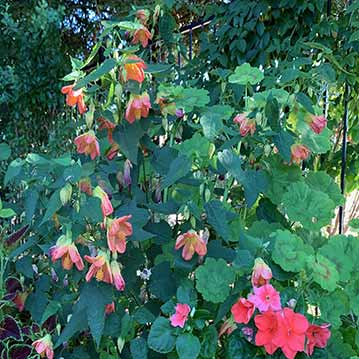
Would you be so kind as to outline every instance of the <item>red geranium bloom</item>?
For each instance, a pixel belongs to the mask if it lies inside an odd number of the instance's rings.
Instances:
[[[144,69],[148,68],[147,67],[143,60],[135,55],[131,55],[126,58],[126,61],[129,61],[124,64],[125,75],[124,73],[124,79],[125,81],[132,80],[142,83],[144,81],[145,77]]]
[[[291,158],[294,163],[300,164],[301,161],[306,159],[308,158],[310,154],[310,150],[304,145],[300,144],[295,144],[291,146]]]
[[[182,257],[186,260],[191,260],[195,252],[199,255],[202,256],[206,255],[207,251],[207,246],[205,242],[195,231],[190,231],[185,233],[178,236],[176,241],[175,248],[177,250],[182,247],[183,247]]]
[[[149,111],[150,108],[151,110],[151,105],[149,96],[146,92],[141,95],[131,95],[130,98],[129,102],[128,102],[126,111],[125,118],[129,123],[132,123],[139,119],[148,117]]]
[[[255,316],[254,320],[255,324],[258,329],[255,339],[255,344],[258,346],[264,346],[267,353],[271,355],[277,350],[279,346],[274,343],[273,340],[277,334],[278,325],[276,313],[270,310]]]
[[[286,358],[290,359],[294,359],[298,351],[304,351],[305,335],[309,325],[308,321],[305,316],[299,313],[295,313],[291,308],[284,308],[283,311],[277,312],[278,329],[277,334],[273,340],[274,343],[281,348]]]
[[[269,282],[272,277],[272,272],[269,266],[260,258],[256,258],[252,273],[251,280],[253,287],[259,287],[266,284],[269,284]]]
[[[132,42],[134,44],[141,43],[143,48],[147,47],[148,44],[148,40],[152,39],[152,35],[150,31],[144,26],[142,25],[141,27],[136,30],[135,30]]]
[[[320,325],[310,325],[306,333],[307,340],[306,349],[306,353],[311,356],[314,350],[314,347],[323,348],[325,348],[329,339],[331,335],[331,331],[327,328],[331,325],[326,323],[325,324],[318,326]]]
[[[249,300],[257,307],[259,311],[263,312],[269,310],[277,311],[281,309],[280,297],[279,293],[274,289],[272,285],[267,284],[260,287],[254,287],[254,294],[249,295]]]
[[[133,232],[131,223],[128,222],[129,219],[131,219],[132,215],[128,215],[116,219],[111,221],[108,227],[107,232],[107,241],[109,249],[113,252],[124,253],[126,250],[126,238],[132,235]]]
[[[234,318],[235,322],[245,324],[247,324],[250,320],[255,310],[255,307],[253,303],[248,300],[244,298],[239,298],[239,300],[232,306],[231,311],[232,314]]]
[[[99,144],[95,135],[92,130],[88,132],[79,136],[75,138],[74,142],[77,147],[77,152],[81,154],[91,155],[90,156],[93,161],[97,156],[100,156],[100,151]]]
[[[320,134],[326,126],[327,124],[327,120],[324,115],[316,116],[312,115],[310,119],[310,120],[309,124],[311,128],[316,134]]]
[[[83,94],[82,89],[77,90],[73,92],[74,83],[73,85],[69,85],[62,87],[61,92],[66,95],[66,102],[68,106],[74,107],[77,103],[78,110],[80,114],[84,114],[87,110],[86,106],[84,102]]]
[[[175,327],[179,326],[179,327],[183,328],[186,321],[191,310],[190,306],[188,304],[184,304],[178,303],[175,308],[175,314],[173,314],[170,318],[171,325]]]

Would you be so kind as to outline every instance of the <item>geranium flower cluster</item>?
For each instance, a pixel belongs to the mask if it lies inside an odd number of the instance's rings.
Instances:
[[[254,323],[257,330],[255,337],[255,345],[264,347],[267,353],[271,355],[280,348],[287,359],[294,359],[298,352],[304,352],[311,356],[315,347],[322,348],[326,346],[331,334],[328,328],[330,324],[316,325],[310,325],[306,317],[302,314],[294,312],[292,308],[288,307],[282,308],[279,292],[269,283],[272,277],[272,271],[261,258],[257,258],[252,273],[252,279],[253,293],[250,294],[247,299],[242,297],[232,306],[231,311],[235,322],[241,324],[248,324],[256,311],[260,312],[254,318]]]

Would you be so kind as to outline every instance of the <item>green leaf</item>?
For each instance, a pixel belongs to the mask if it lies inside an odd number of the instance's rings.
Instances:
[[[25,277],[33,279],[32,257],[28,255],[18,259],[15,263],[16,271],[23,274]]]
[[[314,107],[313,109],[312,101],[308,96],[301,92],[299,92],[298,94],[297,92],[296,98],[297,102],[303,106],[307,111],[313,114],[315,114]]]
[[[163,317],[158,317],[152,325],[149,334],[147,342],[149,347],[153,350],[160,353],[169,353],[174,349],[176,341],[176,337],[174,333],[174,328],[170,324],[169,320]]]
[[[230,75],[229,78],[229,82],[241,85],[245,85],[249,84],[254,85],[262,81],[264,77],[264,75],[258,68],[250,66],[250,64],[246,63],[236,67],[234,74]]]
[[[99,78],[108,73],[117,65],[117,60],[116,60],[112,58],[110,59],[106,59],[98,68],[93,71],[88,75],[78,81],[73,89],[74,90],[78,90],[84,87],[91,82],[98,80]]]
[[[172,69],[173,65],[169,64],[165,64],[154,63],[150,64],[147,64],[147,68],[144,70],[146,73],[157,74],[161,74],[169,72]]]
[[[61,305],[59,302],[55,301],[50,301],[46,307],[44,312],[40,323],[41,325],[50,317],[54,315],[60,310],[61,310]]]
[[[214,325],[210,325],[204,330],[202,340],[201,347],[201,351],[200,353],[202,357],[206,358],[210,358],[214,357],[215,354],[217,349],[218,336],[216,328]]]
[[[326,153],[331,149],[332,145],[331,141],[332,131],[327,128],[324,128],[322,132],[319,134],[314,133],[310,128],[308,125],[302,132],[302,143],[308,147],[313,153],[318,154]],[[298,126],[299,130],[300,126]]]
[[[148,352],[146,340],[143,338],[136,338],[130,341],[130,350],[132,357],[132,359],[147,359]]]
[[[169,170],[167,174],[162,181],[161,185],[161,189],[167,188],[168,187],[174,184],[179,180],[187,175],[191,170],[191,166],[192,164],[188,157],[184,155],[181,155],[175,159],[171,164]]]
[[[353,32],[350,37],[349,40],[349,42],[359,41],[359,30],[358,30],[354,32]]]
[[[291,159],[291,147],[295,142],[294,138],[289,132],[284,130],[279,130],[281,131],[277,134],[273,136],[273,141],[279,151],[279,153],[283,159],[284,160],[289,163]]]
[[[26,221],[29,222],[31,221],[35,213],[37,205],[39,198],[39,193],[35,190],[29,189],[24,192],[25,200],[24,202],[25,206],[25,211]]]
[[[228,242],[230,238],[230,231],[226,214],[226,210],[224,207],[222,202],[218,200],[213,200],[208,202],[203,206],[207,214],[207,220],[209,224],[211,224],[216,231],[224,240]]]
[[[342,290],[338,289],[337,290],[327,295],[324,294],[320,296],[319,303],[319,307],[321,315],[321,319],[328,322],[335,328],[340,327],[342,323],[341,320],[341,316],[348,314],[349,310],[349,303],[347,295]]]
[[[350,308],[354,313],[357,317],[359,314],[359,280],[357,276],[355,279],[352,278],[345,288],[345,292],[348,296],[349,298]]]
[[[298,221],[302,224],[304,228],[315,231],[330,223],[336,206],[326,193],[313,190],[307,185],[302,182],[300,183],[293,183],[288,188],[282,199],[285,211],[291,221]]]
[[[156,318],[152,312],[145,307],[143,306],[139,308],[138,308],[134,314],[134,318],[138,323],[143,325],[149,323],[153,323]]]
[[[208,91],[204,89],[190,88],[184,88],[182,94],[177,100],[176,98],[176,104],[177,108],[182,108],[184,109],[186,113],[191,112],[192,112],[195,107],[200,108],[205,107],[209,102],[209,95]]]
[[[205,300],[215,303],[220,303],[224,301],[228,296],[230,292],[230,284],[234,282],[235,278],[235,272],[233,268],[228,266],[226,261],[222,259],[217,260],[212,258],[207,258],[204,264],[197,268],[195,272],[196,282],[196,288],[202,295]]]
[[[324,290],[333,291],[336,289],[339,278],[339,274],[335,267],[335,264],[329,260],[325,257],[317,253],[316,257],[310,256],[307,261],[308,269],[310,272],[312,270],[313,280],[321,286]]]
[[[273,131],[278,132],[280,129],[280,117],[279,119],[280,112],[280,108],[277,100],[273,97],[271,93],[268,97],[267,102],[265,108],[265,115],[267,119],[268,123]]]
[[[179,359],[196,359],[198,356],[200,352],[201,347],[199,339],[195,336],[189,333],[184,333],[179,336],[176,341],[176,350],[179,357]]]
[[[152,294],[157,297],[164,301],[166,301],[172,297],[176,292],[176,286],[175,279],[170,266],[169,262],[162,262],[152,268],[151,272],[152,272],[150,279],[149,285],[149,289]]]
[[[210,146],[210,142],[203,136],[198,132],[196,132],[191,138],[182,142],[181,143],[174,146],[180,153],[187,156],[187,157],[194,158],[198,158],[207,159],[209,155]]]
[[[10,157],[11,153],[11,149],[9,145],[3,142],[4,143],[0,143],[0,161],[2,161],[6,160]]]
[[[15,159],[9,165],[5,174],[4,181],[5,186],[20,173],[23,165],[25,163],[24,160],[19,159]]]
[[[274,241],[274,249],[272,253],[272,257],[274,261],[278,264],[286,271],[298,272],[305,268],[308,255],[313,254],[313,249],[309,246],[304,244],[301,238],[287,230],[278,230],[269,237]]]
[[[0,218],[7,218],[16,216],[16,214],[13,209],[9,208],[2,208],[0,211]]]
[[[60,190],[58,189],[52,194],[47,204],[47,209],[43,218],[40,224],[41,225],[50,219],[55,213],[57,211],[62,207],[62,204],[60,198]]]

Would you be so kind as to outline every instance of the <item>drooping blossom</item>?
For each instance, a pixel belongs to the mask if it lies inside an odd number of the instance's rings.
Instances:
[[[74,263],[78,270],[84,270],[84,264],[82,259],[75,244],[73,243],[71,238],[66,235],[61,235],[57,241],[55,246],[51,247],[49,251],[53,263],[55,263],[58,259],[62,258],[62,265],[65,270],[71,270]]]
[[[231,311],[232,314],[235,321],[236,322],[240,324],[247,324],[250,320],[255,310],[255,308],[254,304],[250,301],[244,298],[239,298],[239,300],[232,306]]]
[[[325,324],[319,325],[310,325],[307,330],[306,333],[307,342],[306,345],[306,352],[308,355],[312,355],[315,347],[321,348],[325,348],[329,339],[331,335],[331,333],[329,329],[330,324],[326,323]]]
[[[107,194],[100,186],[96,186],[94,190],[93,191],[93,196],[99,198],[101,201],[101,207],[104,218],[112,214],[114,210],[113,209],[111,202]]]
[[[62,87],[61,92],[66,95],[66,103],[68,106],[73,107],[76,105],[80,114],[84,114],[87,110],[84,100],[82,89],[76,90],[74,92],[73,87],[76,85],[72,84],[74,85],[69,85]]]
[[[274,289],[272,285],[267,284],[260,287],[253,287],[254,293],[255,294],[251,294],[248,299],[258,308],[258,310],[262,312],[270,310],[277,311],[281,309],[281,305],[279,292]]]
[[[152,39],[152,35],[151,33],[145,26],[141,25],[134,33],[132,43],[135,44],[141,43],[141,44],[143,48],[147,47],[148,43],[148,41]]]
[[[132,164],[131,164],[130,160],[126,159],[126,160],[124,163],[123,177],[123,181],[124,185],[128,187],[130,186],[132,182],[131,175]]]
[[[77,147],[77,152],[81,154],[91,155],[90,156],[93,161],[97,156],[100,156],[100,150],[98,141],[93,131],[88,132],[78,136],[75,138],[74,142]]]
[[[132,80],[136,81],[141,84],[144,81],[145,77],[144,69],[148,68],[147,67],[144,61],[140,58],[134,55],[129,55],[131,56],[126,57],[124,65],[124,81]]]
[[[109,304],[106,304],[105,309],[105,314],[108,315],[114,312],[115,312],[115,303],[113,302]]]
[[[249,119],[245,116],[247,115],[243,113],[235,116],[234,120],[232,121],[240,126],[240,133],[243,137],[250,133],[250,135],[253,135],[256,130],[256,123],[254,119]]]
[[[139,9],[141,10],[137,10],[136,15],[136,17],[142,25],[146,25],[147,22],[150,14],[148,10],[144,9]]]
[[[270,310],[260,314],[256,315],[254,319],[255,324],[258,330],[255,337],[255,344],[258,346],[264,346],[267,353],[271,355],[277,350],[279,346],[274,343],[273,340],[277,334],[278,326],[276,313]]]
[[[175,308],[175,314],[173,314],[170,318],[171,325],[175,327],[179,327],[183,328],[190,312],[191,310],[190,306],[188,304],[184,304],[178,303]]]
[[[141,95],[135,95],[131,94],[129,101],[127,105],[125,116],[125,119],[130,123],[132,123],[139,119],[148,117],[149,111],[152,107],[151,106],[149,95],[145,92]]]
[[[79,186],[80,191],[86,193],[91,196],[93,193],[92,188],[91,181],[89,177],[88,177],[80,180],[78,184]]]
[[[207,251],[207,247],[206,243],[195,231],[189,231],[185,233],[178,236],[176,241],[175,248],[177,250],[183,247],[182,256],[184,260],[190,260],[193,256],[195,252],[200,256],[206,255]]]
[[[54,357],[53,345],[50,334],[46,334],[44,337],[33,342],[32,345],[35,349],[38,354],[43,358],[46,356],[47,359],[53,359]]]
[[[107,130],[107,133],[108,139],[111,145],[113,142],[113,131],[116,127],[116,125],[110,121],[104,118],[105,117],[101,117],[97,119],[97,120],[99,124],[99,130]]]
[[[309,124],[311,128],[316,134],[320,134],[326,126],[327,124],[327,120],[325,116],[321,115],[311,115],[310,117]]]
[[[291,158],[292,162],[299,164],[302,160],[306,160],[309,156],[310,155],[310,151],[305,145],[299,144],[295,144],[291,146]]]
[[[111,261],[111,269],[113,277],[113,283],[117,290],[122,291],[125,289],[125,282],[123,278],[121,273],[121,269],[117,261],[116,260],[112,260],[114,261]]]
[[[119,146],[117,143],[113,142],[106,152],[105,154],[107,159],[110,161],[114,159],[116,157],[119,152],[120,147]]]
[[[308,321],[305,316],[299,313],[295,313],[291,308],[284,308],[283,310],[276,313],[278,326],[278,330],[276,335],[273,340],[274,344],[280,347],[287,359],[294,359],[297,353],[297,352],[304,351],[305,337],[309,325]]]
[[[113,277],[109,260],[108,256],[104,251],[100,251],[96,257],[92,257],[87,255],[84,257],[87,262],[91,264],[91,265],[87,273],[85,278],[88,283],[94,275],[97,281],[102,281],[106,283],[113,284]]]
[[[132,215],[128,215],[112,220],[108,220],[107,237],[107,241],[109,249],[114,253],[118,252],[122,254],[126,251],[126,241],[127,237],[132,235],[133,232],[131,223],[128,222],[129,219],[131,219]]]
[[[251,280],[253,288],[254,287],[259,287],[266,284],[269,284],[269,282],[272,277],[272,272],[269,266],[260,258],[256,258],[254,266],[252,272]]]

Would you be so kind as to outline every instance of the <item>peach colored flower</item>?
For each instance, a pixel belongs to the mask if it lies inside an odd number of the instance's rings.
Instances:
[[[147,67],[143,60],[135,55],[131,55],[126,58],[124,66],[124,79],[125,81],[132,80],[142,83],[144,81],[145,77],[144,69],[148,68]]]
[[[293,144],[291,147],[291,158],[292,162],[299,164],[302,160],[306,160],[309,156],[310,155],[310,151],[305,145],[299,144]]]
[[[73,85],[69,85],[62,87],[61,92],[66,95],[66,104],[70,106],[70,107],[74,107],[76,104],[80,114],[84,114],[87,110],[86,106],[84,102],[83,94],[82,89],[81,89],[74,91],[73,88],[75,85],[74,83]]]
[[[99,198],[101,201],[101,207],[104,218],[112,214],[114,210],[113,209],[111,202],[107,194],[100,186],[96,186],[94,190],[93,191],[93,196]]]
[[[118,144],[114,142],[113,142],[109,148],[106,152],[106,158],[110,161],[114,159],[117,155],[119,152],[120,148]]]
[[[203,239],[194,231],[189,231],[185,233],[178,236],[176,241],[175,248],[177,250],[183,247],[182,256],[185,260],[190,260],[193,256],[195,252],[200,256],[206,255],[207,251],[207,245]]]
[[[88,283],[94,275],[97,281],[102,281],[106,283],[112,284],[114,283],[111,269],[107,254],[103,251],[99,251],[98,255],[95,257],[85,255],[85,260],[91,264],[91,265],[85,278]]]
[[[113,220],[109,220],[109,224],[107,230],[107,240],[108,246],[111,251],[115,253],[117,252],[123,254],[126,250],[126,238],[132,235],[133,232],[131,223],[128,222],[129,219],[131,219],[132,215],[127,215]]]
[[[137,10],[136,15],[136,17],[142,25],[146,25],[147,22],[150,15],[149,11],[144,9],[139,9],[141,10]]]
[[[139,43],[140,42],[143,48],[147,47],[148,43],[148,41],[152,39],[152,35],[150,31],[144,26],[142,24],[134,33],[132,43],[135,44]]]
[[[93,161],[97,156],[100,156],[100,151],[99,144],[95,135],[93,131],[89,131],[89,132],[83,134],[75,138],[74,142],[77,147],[77,153],[89,155]]]
[[[36,351],[42,358],[46,356],[46,358],[51,359],[55,358],[54,357],[53,345],[52,343],[51,336],[48,334],[42,338],[35,341],[32,344]]]
[[[233,120],[233,122],[239,125],[240,125],[240,133],[242,137],[246,136],[249,132],[252,136],[256,130],[256,124],[254,119],[249,119],[245,116],[247,115],[243,113],[242,114],[238,114]]]
[[[115,286],[117,290],[122,291],[125,289],[125,282],[122,276],[120,267],[117,261],[112,261],[111,264],[111,268],[113,279],[114,286]]]
[[[139,119],[148,117],[149,111],[150,108],[151,110],[151,105],[149,96],[146,92],[141,95],[133,95],[131,94],[127,107],[126,111],[125,118],[129,123],[132,123]]]
[[[170,318],[171,325],[175,327],[179,327],[183,328],[190,312],[191,310],[190,306],[188,304],[184,304],[178,303],[175,308],[175,314],[173,314]]]
[[[272,277],[272,272],[269,266],[260,258],[256,258],[252,273],[251,280],[253,288],[254,287],[259,287],[266,284],[269,284],[269,282]]]

